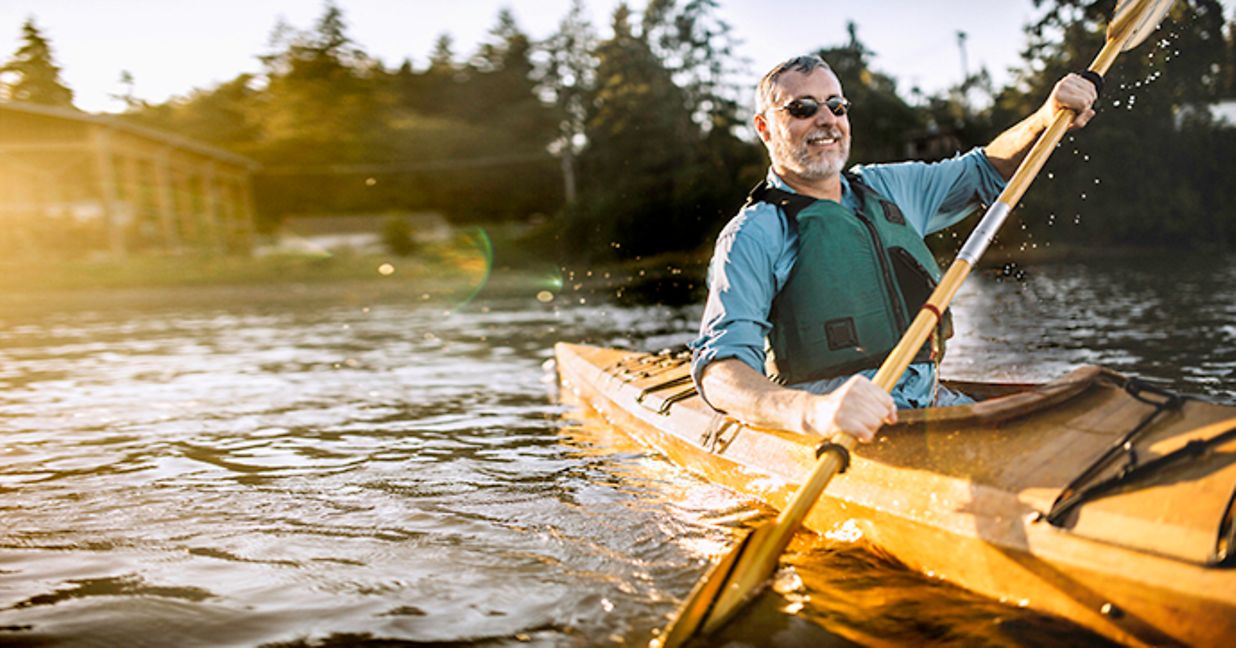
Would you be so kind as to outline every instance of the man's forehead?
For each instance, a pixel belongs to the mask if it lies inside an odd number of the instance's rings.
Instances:
[[[786,100],[804,96],[812,96],[822,99],[831,96],[843,94],[839,80],[832,71],[822,68],[818,68],[808,73],[793,70],[782,73],[772,87],[774,100]]]

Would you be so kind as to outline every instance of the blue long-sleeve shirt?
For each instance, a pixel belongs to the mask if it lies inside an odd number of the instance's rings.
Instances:
[[[708,363],[727,358],[736,358],[764,375],[767,356],[765,340],[772,326],[769,317],[772,301],[786,283],[798,256],[798,238],[779,208],[763,201],[744,208],[720,233],[709,269],[709,292],[698,337],[689,345],[693,351],[692,374],[699,388],[702,371]],[[980,148],[945,160],[933,163],[912,162],[857,166],[852,169],[868,186],[897,205],[907,220],[923,237],[966,218],[981,203],[992,203],[1006,184]],[[931,363],[913,363],[892,393],[899,407],[922,407],[932,404],[936,367]],[[862,210],[856,195],[843,175],[841,205],[855,211]],[[767,177],[769,186],[793,193],[793,189],[770,169]],[[827,391],[838,381],[820,381],[804,388],[818,392]],[[873,370],[862,373],[871,378]]]

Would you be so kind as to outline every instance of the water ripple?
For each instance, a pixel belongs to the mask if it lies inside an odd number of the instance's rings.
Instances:
[[[512,642],[570,646],[646,642],[712,557],[770,511],[689,476],[609,428],[557,403],[540,367],[559,338],[638,348],[669,347],[692,338],[700,307],[587,305],[558,308],[520,297],[447,313],[411,298],[370,302],[328,291],[279,300],[132,294],[111,307],[62,308],[51,302],[0,313],[0,642],[129,645],[173,635],[180,644],[311,645],[318,641]],[[1021,283],[979,276],[964,286],[956,304],[958,331],[945,366],[953,376],[1021,381],[1049,379],[1083,362],[1101,363],[1225,400],[1236,400],[1236,263],[1216,269],[1074,265],[1032,269]],[[774,596],[756,606],[757,637],[810,637],[801,643],[845,643],[834,635],[820,639],[820,624],[852,639],[881,635],[906,644],[935,639],[999,645],[1034,643],[1036,635],[1074,644],[1089,637],[900,571],[866,552],[796,544],[790,562],[809,597],[828,603],[791,618],[779,610],[791,602]]]

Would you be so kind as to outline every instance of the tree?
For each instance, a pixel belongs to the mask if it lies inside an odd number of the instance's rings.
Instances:
[[[314,30],[302,32],[278,25],[272,38],[275,51],[261,57],[266,69],[266,89],[262,96],[264,107],[263,130],[269,151],[285,157],[294,157],[304,163],[320,163],[361,160],[372,147],[382,148],[383,139],[370,128],[378,107],[371,83],[379,67],[348,37],[341,9],[329,1]]]
[[[9,99],[53,106],[72,108],[73,93],[61,80],[59,67],[55,64],[50,43],[42,34],[31,17],[26,20],[22,27],[21,45],[11,59],[0,70],[0,79],[7,77],[14,79],[3,83],[5,93]]]
[[[144,107],[145,103],[136,96],[136,83],[133,74],[128,70],[122,70],[118,79],[118,83],[120,87],[119,92],[108,94],[111,98],[122,102],[125,106],[125,110],[128,112],[138,111]]]
[[[713,129],[731,130],[740,123],[736,88],[730,80],[742,62],[735,55],[736,42],[730,25],[716,15],[718,4],[715,0],[650,0],[643,16],[643,30],[650,45],[673,75],[676,83],[683,89],[687,107],[693,119],[705,131]]]
[[[1175,4],[1161,28],[1136,49],[1126,52],[1108,74],[1097,118],[1082,132],[1069,136],[1043,172],[1051,189],[1028,193],[1021,216],[1031,233],[1044,237],[1057,225],[1066,226],[1069,238],[1093,243],[1219,247],[1236,244],[1236,211],[1223,190],[1236,172],[1236,154],[1219,145],[1231,139],[1209,122],[1208,105],[1223,93],[1226,38],[1221,5],[1215,0],[1189,0]],[[1104,28],[1113,8],[1114,0],[1039,0],[1043,16],[1028,28],[1027,70],[997,101],[995,122],[1012,123],[1038,106],[1058,78],[1089,63],[1104,43]]]
[[[586,99],[595,84],[597,62],[595,57],[596,35],[586,17],[584,0],[573,0],[568,14],[560,23],[556,32],[539,46],[543,59],[537,72],[539,94],[550,103],[553,118],[557,124],[557,135],[550,148],[560,159],[563,172],[564,198],[568,209],[577,200],[576,159],[583,145],[587,114]]]
[[[193,91],[186,99],[172,101],[160,106],[147,106],[140,101],[134,102],[127,116],[134,120],[219,146],[246,155],[260,154],[257,145],[262,136],[261,115],[255,108],[259,101],[259,92],[255,87],[255,80],[252,74],[242,74],[211,89]]]
[[[606,255],[615,251],[622,256],[645,254],[666,249],[681,249],[699,241],[698,226],[692,227],[695,216],[684,210],[678,195],[682,170],[692,168],[698,130],[686,108],[685,96],[644,38],[633,30],[630,8],[624,2],[613,12],[612,37],[598,45],[596,82],[588,102],[586,129],[587,149],[582,153],[581,204],[569,213],[566,231],[567,251],[588,256]]]
[[[454,71],[455,67],[455,56],[453,50],[453,39],[448,33],[443,33],[437,37],[430,58],[430,70],[443,70]]]
[[[1225,65],[1226,76],[1226,82],[1223,96],[1227,98],[1236,98],[1236,17],[1228,23],[1227,34],[1227,53]]]

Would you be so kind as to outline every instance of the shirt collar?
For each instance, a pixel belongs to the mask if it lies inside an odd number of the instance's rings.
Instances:
[[[798,193],[776,173],[774,169],[770,166],[768,170],[766,180],[769,187],[795,194]],[[854,201],[848,179],[842,174],[840,179],[842,192],[842,198],[841,202],[843,205]]]

